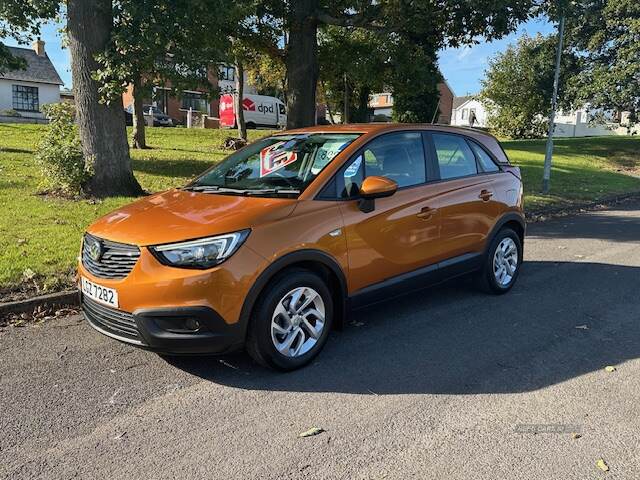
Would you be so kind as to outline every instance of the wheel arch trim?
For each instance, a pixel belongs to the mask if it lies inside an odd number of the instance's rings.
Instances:
[[[346,309],[348,294],[346,277],[342,269],[336,259],[327,253],[320,250],[312,249],[305,249],[286,254],[276,260],[262,271],[250,289],[245,298],[240,314],[239,321],[241,325],[242,334],[245,338],[250,321],[252,313],[260,293],[264,290],[270,280],[287,268],[302,263],[316,263],[328,268],[331,273],[337,278],[338,282],[339,292],[342,297],[342,305],[335,305],[335,312],[338,320],[337,325],[340,326],[346,315]]]

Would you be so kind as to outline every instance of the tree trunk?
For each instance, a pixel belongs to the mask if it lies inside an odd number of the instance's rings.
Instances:
[[[349,124],[350,110],[349,88],[346,71],[344,74],[344,83],[343,106],[343,115],[342,124]]]
[[[317,9],[318,0],[297,0],[290,3],[290,25],[286,56],[287,80],[287,128],[299,128],[316,125],[316,91],[318,76],[317,37],[317,21],[314,16]]]
[[[236,85],[235,108],[236,121],[239,138],[247,141],[247,133],[244,115],[243,103],[244,89],[243,81],[244,75],[243,65],[241,61],[237,59],[236,64]]]
[[[143,92],[140,75],[137,75],[132,85],[133,107],[132,124],[133,122],[132,135],[132,147],[139,149],[147,149],[145,129],[146,124],[143,105],[144,101],[143,96]]]
[[[71,57],[72,77],[80,136],[85,162],[90,163],[94,173],[87,186],[88,191],[92,194],[98,196],[137,195],[143,193],[132,171],[122,101],[114,101],[107,105],[99,102],[98,86],[92,78],[92,74],[98,67],[94,56],[104,50],[109,40],[113,21],[111,0],[67,0],[67,27]]]

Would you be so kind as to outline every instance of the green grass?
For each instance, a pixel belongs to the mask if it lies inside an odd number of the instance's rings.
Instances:
[[[2,301],[2,290],[20,283],[36,285],[44,290],[52,290],[70,282],[75,258],[79,251],[81,232],[98,217],[135,199],[124,197],[110,198],[102,201],[84,200],[76,201],[41,196],[37,194],[41,177],[34,161],[34,154],[45,127],[38,125],[22,125],[0,124],[0,301]],[[132,150],[133,164],[136,176],[145,190],[155,192],[182,185],[228,154],[220,148],[221,141],[233,132],[221,130],[199,130],[148,128],[147,141],[152,148],[147,150]],[[250,140],[267,135],[269,131],[249,131]],[[37,274],[32,281],[24,282],[31,275],[30,271]]]
[[[598,200],[613,195],[640,191],[640,139],[636,137],[612,137],[604,137],[559,139],[555,141],[550,195],[541,195],[545,145],[545,140],[507,141],[502,143],[511,161],[522,169],[525,191],[525,208],[530,211],[536,211],[546,207],[567,205]]]
[[[0,124],[0,295],[19,284],[23,286],[31,271],[37,275],[29,282],[49,291],[69,282],[83,229],[96,218],[133,199],[121,197],[96,202],[89,200],[73,201],[37,195],[40,175],[33,158],[37,143],[44,130],[45,126]],[[513,141],[503,143],[511,160],[523,169],[527,208],[536,209],[547,206],[595,200],[614,194],[640,190],[640,179],[632,177],[628,173],[640,173],[640,139],[615,137],[557,140],[552,175],[552,194],[546,197],[539,194],[544,156],[544,141]],[[133,165],[137,178],[147,191],[158,191],[181,185],[227,155],[218,147],[230,131],[151,128],[147,130],[149,150],[132,150]],[[264,131],[252,131],[249,136],[253,139],[269,134]]]

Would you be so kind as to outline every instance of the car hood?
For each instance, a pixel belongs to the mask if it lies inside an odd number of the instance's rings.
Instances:
[[[100,218],[86,230],[93,235],[118,242],[142,246],[175,242],[242,230],[283,218],[291,214],[298,200],[293,199],[256,197],[191,192],[175,189],[146,197],[112,212]]]

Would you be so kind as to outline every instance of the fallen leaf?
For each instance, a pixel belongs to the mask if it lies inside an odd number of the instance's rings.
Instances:
[[[609,467],[605,461],[602,458],[597,461],[596,466],[602,470],[606,472],[607,471],[609,471]]]
[[[298,436],[302,438],[314,436],[324,432],[323,428],[313,427],[308,430],[304,432],[303,432]]]
[[[605,369],[605,371],[611,373],[615,371],[616,371],[616,367],[612,366],[606,366]]]
[[[587,330],[589,329],[588,325],[584,324],[586,325],[579,325],[574,327],[574,328],[583,330]]]
[[[579,433],[574,433],[576,432],[572,433],[572,438],[574,439],[578,439],[582,437],[583,436]]]

